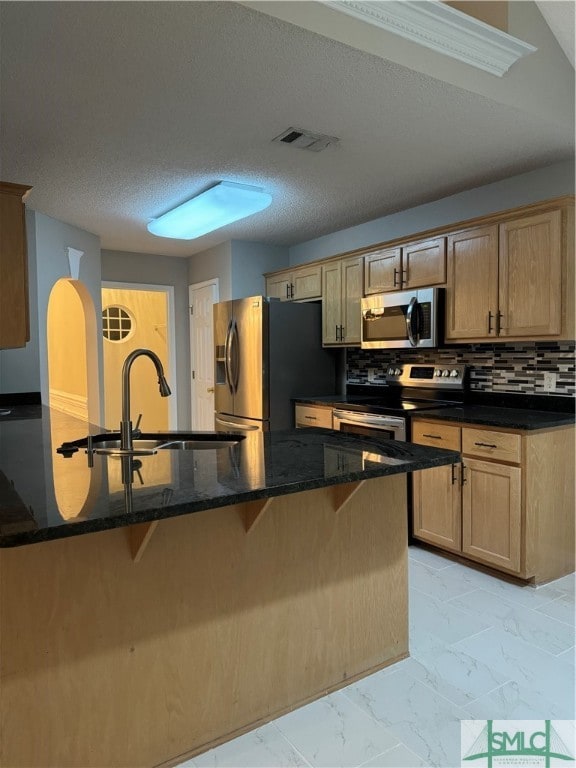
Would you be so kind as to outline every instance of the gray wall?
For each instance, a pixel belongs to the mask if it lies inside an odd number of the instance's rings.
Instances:
[[[28,245],[31,341],[22,350],[5,350],[0,353],[0,391],[6,393],[40,390],[43,403],[49,404],[49,392],[47,342],[47,316],[49,297],[55,283],[62,277],[70,277],[67,246],[83,251],[79,269],[79,279],[86,287],[94,305],[97,326],[100,331],[98,338],[98,393],[102,392],[101,298],[100,241],[97,236],[61,222],[38,212],[26,210]],[[95,405],[96,413],[91,412],[91,420],[101,421],[101,401]]]
[[[232,249],[231,256],[232,271],[231,276],[232,298],[241,298],[257,295],[265,295],[265,281],[262,273],[279,270],[289,265],[289,255],[288,248],[247,241],[232,240],[231,245]]]
[[[36,212],[36,247],[37,269],[39,349],[40,378],[42,402],[47,404],[49,399],[48,364],[46,325],[49,297],[55,283],[62,277],[71,277],[67,251],[68,246],[84,252],[80,262],[78,279],[85,285],[93,302],[96,319],[98,359],[98,392],[103,393],[103,360],[101,322],[101,270],[99,237],[40,213]],[[102,401],[100,397],[99,414],[90,413],[92,421],[102,421]],[[89,387],[95,386],[95,382],[90,382]]]
[[[574,174],[574,162],[566,161],[464,192],[430,203],[409,209],[293,246],[289,249],[291,265],[301,264],[401,237],[475,217],[567,194],[574,194],[575,185]]]
[[[232,272],[231,241],[229,241],[192,256],[188,260],[188,284],[194,284],[218,278],[219,282],[219,300],[224,301],[232,298]]]
[[[190,425],[190,369],[188,295],[188,260],[184,258],[102,250],[101,259],[103,281],[174,286],[175,340],[175,356],[178,398],[177,409],[177,425],[179,429],[187,429]]]
[[[30,340],[24,348],[0,351],[0,393],[40,392],[39,339],[38,314],[37,262],[36,255],[36,226],[35,211],[26,209],[26,222],[28,257],[28,267],[30,318]]]

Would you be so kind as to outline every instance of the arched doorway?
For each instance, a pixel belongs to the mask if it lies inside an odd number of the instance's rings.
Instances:
[[[99,423],[99,397],[96,314],[93,302],[87,287],[77,279],[61,278],[54,285],[50,294],[47,313],[47,344],[49,395],[50,407],[81,419]]]

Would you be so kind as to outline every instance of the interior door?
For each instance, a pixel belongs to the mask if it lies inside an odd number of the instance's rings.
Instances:
[[[191,403],[192,429],[211,431],[214,427],[214,420],[215,400],[214,396],[215,386],[213,305],[218,301],[218,287],[216,282],[200,284],[189,286],[190,321],[191,383]]]

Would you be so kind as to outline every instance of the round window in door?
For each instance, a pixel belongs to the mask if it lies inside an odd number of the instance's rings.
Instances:
[[[103,337],[109,341],[117,343],[126,341],[134,332],[134,318],[126,308],[116,305],[111,305],[104,308],[102,313]]]

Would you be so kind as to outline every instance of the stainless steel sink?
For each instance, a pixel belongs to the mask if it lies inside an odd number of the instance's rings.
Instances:
[[[239,442],[237,439],[215,440],[189,439],[175,439],[171,440],[161,439],[134,439],[132,449],[121,449],[121,440],[104,440],[96,445],[94,452],[98,454],[122,456],[123,455],[153,455],[159,450],[169,449],[176,450],[196,450],[219,449],[232,447]]]
[[[115,456],[140,456],[156,454],[160,450],[168,449],[173,450],[215,450],[229,448],[234,446],[244,439],[243,435],[213,432],[186,432],[144,433],[132,440],[132,449],[122,449],[120,434],[112,432],[95,435],[71,442],[65,443],[56,451],[68,457],[80,449],[85,449],[88,454],[94,453]]]

